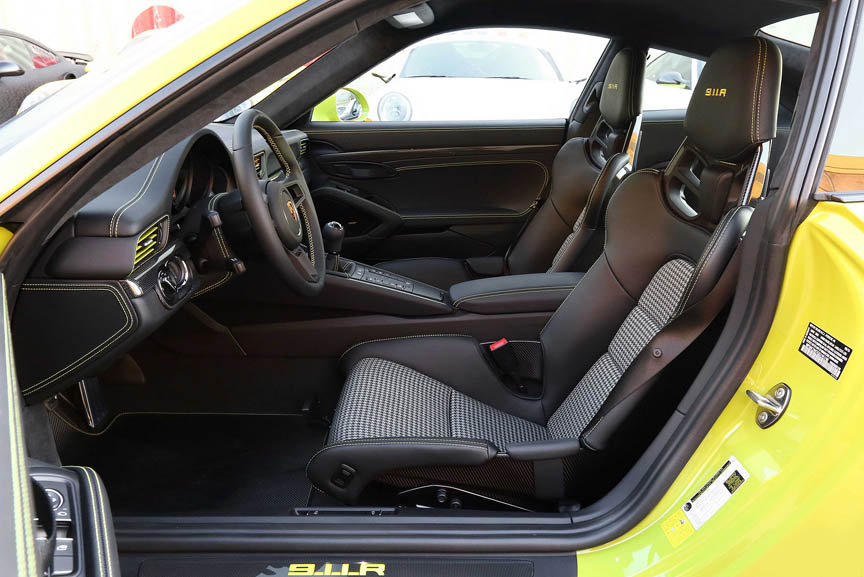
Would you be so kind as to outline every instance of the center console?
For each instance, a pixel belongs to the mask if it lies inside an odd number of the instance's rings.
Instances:
[[[328,260],[327,278],[321,298],[331,306],[368,312],[406,316],[422,316],[451,314],[453,310],[448,292],[424,283],[367,265],[329,255]]]
[[[435,287],[370,266],[348,261],[346,273],[350,279],[402,291],[416,295],[423,298],[432,299],[442,303],[447,301],[447,293]]]
[[[340,258],[339,254],[344,236],[344,230],[339,222],[329,222],[321,230],[327,256],[327,280],[324,291],[332,297],[344,291],[365,303],[363,307],[383,307],[380,312],[405,315],[424,315],[463,312],[485,315],[504,315],[522,313],[554,312],[581,280],[583,273],[571,272],[494,276],[455,284],[447,291],[376,267]]]
[[[448,314],[453,312],[448,292],[427,284],[368,265],[339,257],[344,236],[344,229],[340,223],[333,221],[322,226],[322,237],[327,255],[327,279],[322,297],[331,302],[346,303],[347,308],[357,310],[358,305],[365,311],[410,316],[419,316]]]

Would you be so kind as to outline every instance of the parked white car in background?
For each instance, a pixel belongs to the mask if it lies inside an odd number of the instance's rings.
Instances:
[[[410,48],[399,71],[389,77],[379,74],[380,85],[369,98],[369,119],[382,121],[467,120],[499,120],[505,118],[536,119],[559,118],[567,114],[581,93],[585,78],[567,81],[549,51],[529,43],[501,37],[461,36],[457,33],[438,37]]]
[[[643,110],[663,110],[686,109],[692,94],[693,89],[704,66],[704,61],[675,53],[656,50],[650,50],[645,72],[645,79],[643,87]]]

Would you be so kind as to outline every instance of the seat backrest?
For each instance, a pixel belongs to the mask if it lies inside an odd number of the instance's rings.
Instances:
[[[650,396],[654,382],[640,382],[636,376],[653,359],[646,345],[667,328],[670,322],[709,293],[720,278],[745,231],[752,210],[748,205],[763,144],[775,136],[782,62],[779,50],[769,40],[753,37],[737,41],[716,51],[709,59],[696,86],[685,119],[686,139],[665,171],[641,170],[626,178],[612,196],[606,214],[606,234],[604,251],[542,331],[541,338],[544,350],[544,410],[549,417],[548,426],[553,437],[580,438],[589,446],[604,445],[633,415],[640,401]]]
[[[602,170],[612,156],[624,150],[635,120],[641,112],[641,100],[646,52],[629,47],[617,52],[606,75],[599,105],[600,115],[590,137],[579,137],[568,140],[558,152],[553,163],[549,196],[517,240],[506,258],[510,274],[545,272],[564,241],[572,231]]]

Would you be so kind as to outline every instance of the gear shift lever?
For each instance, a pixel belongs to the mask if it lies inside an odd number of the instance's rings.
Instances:
[[[340,222],[332,221],[324,225],[322,229],[322,238],[325,251],[327,254],[327,269],[336,271],[340,271],[339,256],[341,250],[344,237],[344,228]]]
[[[344,228],[340,222],[332,221],[324,225],[322,232],[324,246],[326,253],[338,256],[340,254],[344,237]]]

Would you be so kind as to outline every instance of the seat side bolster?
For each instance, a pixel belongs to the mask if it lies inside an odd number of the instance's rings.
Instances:
[[[527,443],[509,444],[507,447],[507,453],[510,458],[521,461],[536,461],[562,458],[573,455],[580,451],[582,447],[579,438],[563,438],[538,441]]]
[[[746,231],[754,208],[749,206],[739,206],[728,213],[721,221],[698,262],[686,294],[679,307],[682,311],[698,302],[714,288],[720,277],[724,272]]]
[[[641,351],[627,369],[617,384],[581,435],[583,445],[594,450],[604,450],[627,438],[627,432],[631,425],[638,423],[638,410],[645,399],[654,389],[661,371],[689,347],[716,317],[725,305],[733,296],[740,266],[740,252],[738,258],[734,255],[710,292],[676,318],[656,335]]]
[[[355,504],[363,489],[378,476],[388,471],[410,467],[438,465],[482,465],[497,455],[497,449],[484,440],[444,438],[378,438],[347,441],[327,446],[314,455],[307,466],[307,475],[315,488],[349,504]],[[343,464],[351,467],[355,472],[350,481],[341,488],[332,481]]]

